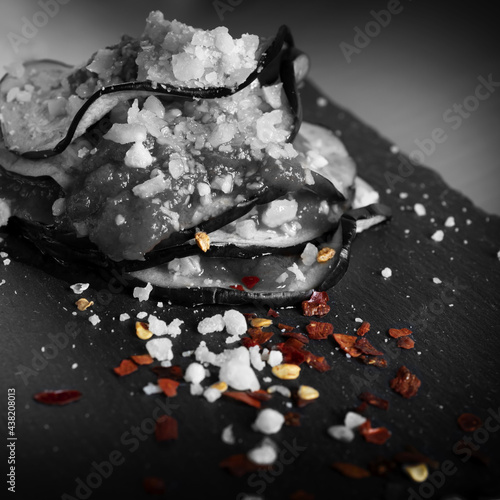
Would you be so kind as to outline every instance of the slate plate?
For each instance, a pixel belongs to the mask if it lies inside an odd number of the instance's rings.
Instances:
[[[326,124],[339,133],[358,165],[360,174],[381,192],[382,201],[393,208],[394,220],[359,235],[354,243],[350,270],[337,287],[330,291],[332,310],[324,320],[333,322],[336,332],[353,334],[359,317],[372,323],[369,341],[385,352],[390,366],[384,370],[368,367],[339,353],[332,339],[310,342],[311,352],[326,356],[333,369],[324,375],[305,367],[299,381],[319,389],[320,400],[298,411],[302,416],[302,427],[285,427],[273,438],[283,452],[273,472],[236,479],[217,466],[221,460],[233,454],[246,452],[263,437],[250,429],[256,410],[224,398],[212,404],[190,395],[188,386],[180,386],[178,397],[167,402],[164,396],[144,396],[142,386],[157,379],[148,367],[120,379],[111,370],[124,358],[145,352],[144,343],[134,335],[133,320],[119,322],[120,313],[154,312],[168,321],[179,316],[185,321],[184,333],[174,341],[175,361],[185,367],[190,361],[180,353],[195,348],[202,339],[217,353],[225,347],[223,334],[202,337],[195,331],[199,319],[222,311],[221,307],[189,308],[137,301],[121,290],[118,281],[103,282],[83,269],[63,270],[37,254],[30,246],[8,235],[2,245],[12,262],[0,268],[0,313],[2,320],[2,396],[6,402],[7,387],[16,389],[16,498],[86,499],[151,498],[141,487],[144,476],[158,476],[167,484],[163,498],[182,499],[202,498],[241,499],[247,494],[269,499],[286,499],[299,489],[314,495],[314,499],[396,499],[443,498],[456,493],[467,499],[492,498],[499,494],[500,453],[499,336],[500,219],[476,209],[470,201],[448,187],[437,174],[426,168],[412,166],[373,130],[336,105],[317,106],[318,91],[310,83],[302,90],[306,119]],[[329,468],[333,461],[352,462],[364,467],[376,457],[390,457],[411,444],[442,465],[420,486],[398,470],[384,478],[348,479]],[[342,423],[345,412],[359,405],[358,394],[366,389],[390,401],[388,412],[370,406],[365,412],[375,426],[386,426],[393,434],[384,446],[366,443],[360,435],[350,445],[332,440],[325,431],[331,425]],[[390,390],[389,381],[403,363],[423,381],[417,397],[407,400]],[[50,407],[34,402],[33,394],[48,389],[79,389],[83,399],[63,407]],[[153,435],[153,418],[168,411],[179,421],[179,441],[157,443]],[[92,287],[83,295],[96,303],[91,311],[75,313],[75,296],[68,286],[77,281],[91,281]],[[414,332],[415,350],[398,350],[386,332],[391,327],[410,327]],[[484,420],[484,430],[465,435],[456,424],[457,417],[468,410]],[[464,436],[491,462],[486,465],[464,453],[456,455],[452,450]],[[303,327],[309,322],[296,308],[281,310],[280,322]],[[231,446],[220,441],[222,429],[232,423],[238,443]],[[285,399],[276,394],[267,405],[286,412]],[[418,217],[412,208],[417,201],[426,207],[427,215]],[[265,314],[265,307],[250,304],[240,310]],[[437,229],[444,230],[444,241],[436,242],[430,238]],[[95,328],[87,320],[94,311],[102,320]],[[384,280],[380,272],[390,266],[393,277]],[[449,216],[455,217],[455,227],[443,226]],[[281,341],[277,331],[271,343]],[[6,422],[5,402],[1,421]],[[260,377],[271,374],[267,367]],[[296,388],[298,380],[286,384]]]

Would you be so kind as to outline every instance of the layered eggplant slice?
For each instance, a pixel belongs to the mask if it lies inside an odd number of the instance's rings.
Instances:
[[[303,121],[298,88],[308,69],[307,57],[295,48],[288,28],[282,27],[275,38],[263,41],[249,34],[234,40],[223,27],[208,32],[167,20],[158,12],[150,14],[143,35],[136,40],[126,36],[118,45],[97,52],[83,68],[72,68],[50,61],[31,62],[9,74],[0,85],[3,140],[0,146],[0,197],[9,208],[12,226],[42,251],[69,266],[76,262],[126,274],[133,285],[150,282],[159,294],[179,302],[236,303],[259,299],[276,305],[301,300],[313,290],[333,286],[345,272],[358,219],[385,220],[390,213],[377,203],[368,209],[351,210],[363,199],[354,187],[361,186],[375,203],[378,195],[356,177],[356,167],[338,137],[326,128]]]

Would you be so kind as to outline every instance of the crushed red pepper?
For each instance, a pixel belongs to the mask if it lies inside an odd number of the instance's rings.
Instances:
[[[285,422],[283,423],[288,426],[297,427],[301,425],[301,417],[299,413],[295,412],[288,412],[284,414]]]
[[[179,382],[169,378],[158,378],[157,382],[160,387],[166,396],[170,397],[174,397],[177,396],[177,389],[179,385]]]
[[[260,281],[260,278],[256,276],[246,276],[241,279],[241,281],[246,288],[250,290],[254,288],[256,284]]]
[[[414,397],[417,393],[421,383],[417,376],[411,373],[406,366],[401,366],[398,371],[395,378],[390,381],[390,387],[404,397],[408,399],[409,398]]]
[[[113,369],[116,374],[120,376],[124,376],[130,374],[134,372],[138,369],[138,366],[132,361],[128,359],[123,359],[125,360],[122,360],[119,366],[114,368]]]
[[[154,373],[160,378],[167,378],[178,381],[183,381],[184,377],[182,368],[178,365],[172,365],[174,366],[166,367],[158,366],[151,368]]]
[[[153,363],[154,359],[148,354],[144,354],[140,355],[132,355],[131,358],[137,365],[148,365]]]
[[[53,391],[45,391],[35,394],[33,397],[37,402],[49,405],[57,405],[59,406],[71,403],[77,401],[82,397],[82,393],[77,390],[55,390]]]
[[[282,343],[276,345],[276,348],[282,352],[283,356],[283,362],[286,363],[295,364],[299,365],[305,362],[320,372],[325,372],[331,368],[324,357],[315,355],[304,348],[306,344],[295,338],[288,338],[286,342]]]
[[[231,398],[244,403],[250,406],[254,407],[258,409],[261,407],[261,401],[255,397],[251,396],[248,392],[230,391],[226,391],[222,393],[223,396]]]
[[[364,337],[360,337],[355,340],[354,347],[356,348],[364,354],[366,355],[375,356],[382,356],[384,353],[374,348],[374,346]]]
[[[366,420],[363,424],[360,425],[358,429],[360,433],[364,438],[368,442],[379,445],[385,444],[387,440],[391,437],[391,432],[385,427],[372,428],[370,420]]]
[[[471,413],[463,413],[458,417],[457,422],[462,431],[467,432],[472,432],[482,426],[482,422],[481,418]]]
[[[311,339],[318,340],[325,339],[329,336],[333,334],[333,325],[327,322],[323,322],[311,321],[306,327],[307,334]]]
[[[342,350],[343,350],[352,357],[358,357],[363,353],[354,345],[358,339],[358,337],[350,335],[344,334],[333,334],[334,339],[336,340]]]
[[[177,420],[173,417],[166,415],[162,415],[156,420],[155,435],[157,441],[174,440],[178,439],[178,424]]]
[[[359,399],[366,403],[384,410],[387,410],[389,406],[389,402],[388,401],[373,394],[367,391],[365,391],[358,396]]]
[[[337,462],[331,463],[331,467],[339,472],[343,475],[350,478],[357,479],[365,478],[371,475],[369,471],[357,465],[351,463]]]
[[[270,308],[267,313],[268,318],[269,317],[273,317],[276,318],[280,316],[278,312],[271,308]]]
[[[289,338],[294,338],[305,344],[309,343],[309,338],[302,334],[297,332],[285,331],[286,332],[282,332],[282,335]]]
[[[280,323],[278,323],[277,327],[281,330],[289,331],[293,331],[295,328],[292,326]]]
[[[165,482],[160,478],[152,476],[143,478],[143,488],[146,493],[153,495],[163,495],[166,490]]]
[[[407,336],[413,333],[412,332],[412,331],[406,328],[398,329],[391,328],[388,332],[391,337],[396,338]]]
[[[362,337],[366,335],[365,334],[369,332],[371,326],[369,322],[363,321],[359,328],[357,330],[357,335]]]
[[[311,296],[307,301],[302,301],[302,310],[304,316],[321,316],[326,315],[330,311],[330,307],[327,303],[329,299],[327,292],[318,292],[314,291]]]
[[[387,366],[387,362],[385,358],[378,356],[372,356],[362,355],[357,358],[366,365],[374,366],[380,368],[386,368]]]
[[[397,346],[404,349],[411,349],[414,347],[415,343],[412,339],[406,336],[398,338],[397,339]]]
[[[256,345],[261,345],[268,341],[273,336],[273,332],[269,331],[263,331],[261,327],[252,327],[247,330],[248,337],[243,337],[241,340],[242,345],[248,348],[252,347]]]

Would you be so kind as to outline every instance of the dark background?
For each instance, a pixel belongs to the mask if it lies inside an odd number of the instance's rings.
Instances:
[[[453,131],[442,115],[455,104],[460,104],[475,91],[478,76],[488,77],[491,72],[493,80],[500,81],[497,17],[491,2],[479,1],[461,3],[400,0],[402,10],[348,63],[340,47],[343,42],[353,44],[356,26],[364,32],[367,23],[373,20],[371,11],[387,10],[388,0],[367,1],[219,0],[229,7],[220,18],[212,0],[116,0],[96,1],[70,0],[23,48],[23,57],[49,57],[73,63],[83,62],[94,50],[117,41],[123,32],[138,36],[142,31],[145,17],[150,10],[159,9],[165,13],[165,17],[208,29],[224,23],[234,35],[246,32],[272,37],[280,24],[287,23],[292,29],[297,43],[312,59],[311,79],[328,95],[339,104],[353,111],[408,153],[417,149],[416,141],[424,141],[438,126],[447,132],[447,139],[425,157],[425,163],[437,169],[451,186],[463,192],[479,206],[490,212],[500,213],[500,198],[497,193],[500,183],[498,130],[500,126],[500,90],[496,91]],[[40,7],[36,0],[3,0],[0,9],[0,62],[7,63],[16,57],[7,38],[8,32],[20,33],[23,15],[31,20]]]

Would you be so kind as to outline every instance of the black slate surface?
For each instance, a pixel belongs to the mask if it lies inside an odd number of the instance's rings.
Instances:
[[[382,371],[341,355],[332,339],[310,342],[311,352],[326,356],[333,369],[323,375],[305,367],[299,380],[286,383],[292,388],[303,382],[316,388],[322,393],[318,402],[297,410],[302,416],[302,427],[286,427],[272,437],[281,449],[289,449],[271,474],[234,478],[217,465],[231,454],[246,452],[263,437],[250,429],[256,410],[224,398],[210,405],[204,398],[190,396],[188,386],[182,385],[176,398],[143,395],[142,386],[157,379],[148,367],[120,379],[111,370],[124,358],[145,352],[144,343],[134,335],[133,319],[121,323],[117,317],[126,311],[133,317],[140,311],[152,312],[169,321],[177,316],[185,321],[183,335],[174,339],[175,363],[187,366],[190,360],[180,355],[205,339],[213,352],[224,349],[224,335],[201,336],[195,332],[198,320],[221,311],[221,307],[157,307],[156,300],[141,303],[83,269],[59,270],[16,239],[5,235],[1,246],[12,262],[0,266],[0,307],[2,346],[2,429],[5,429],[7,388],[16,390],[16,498],[151,499],[142,489],[142,478],[152,475],[163,478],[167,487],[162,498],[181,499],[204,498],[241,499],[247,494],[269,499],[286,499],[299,489],[314,494],[314,498],[375,499],[462,498],[499,498],[500,464],[499,332],[500,219],[476,209],[470,201],[446,186],[438,175],[427,168],[412,166],[373,130],[336,105],[317,106],[317,91],[310,84],[302,91],[306,118],[337,130],[357,163],[361,175],[381,192],[382,201],[394,209],[393,220],[359,235],[354,243],[350,269],[338,286],[330,292],[331,313],[324,319],[333,323],[338,333],[354,333],[357,317],[369,321],[373,327],[367,338],[385,352],[390,366]],[[454,471],[446,476],[439,468],[420,486],[398,470],[383,478],[347,479],[329,468],[333,461],[353,462],[365,468],[372,459],[401,451],[409,444]],[[365,412],[375,426],[387,426],[393,435],[384,446],[366,443],[360,435],[350,445],[330,439],[325,429],[342,421],[346,412],[360,404],[357,395],[365,389],[391,401],[388,412],[371,407]],[[389,381],[403,363],[423,381],[417,397],[407,400],[390,390]],[[37,404],[31,397],[40,390],[65,388],[81,390],[84,398],[63,408]],[[179,420],[179,441],[157,443],[152,432],[153,417],[168,411]],[[76,297],[68,286],[74,282],[91,280],[92,286],[83,296],[96,302],[92,311],[74,313]],[[490,424],[489,429],[466,435],[456,425],[457,416],[469,410]],[[414,332],[415,350],[398,350],[386,332],[391,327],[410,327]],[[451,450],[465,435],[490,461],[489,466]],[[305,326],[308,322],[297,308],[281,310],[280,322]],[[231,446],[220,441],[221,430],[232,423],[238,443]],[[276,394],[267,405],[286,412],[285,399]],[[95,465],[111,459],[117,461],[111,472],[104,464],[100,474],[95,473]],[[267,308],[250,304],[239,310],[264,314]],[[418,217],[412,208],[415,202],[424,204],[428,214]],[[443,242],[434,242],[430,236],[438,229],[445,231]],[[87,319],[95,311],[102,320],[95,328]],[[393,276],[385,280],[379,272],[390,266]],[[450,214],[455,218],[455,227],[443,227]],[[277,331],[271,343],[280,341]],[[78,487],[89,480],[91,487]],[[259,376],[271,374],[268,367]]]

